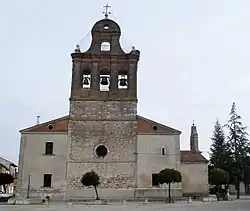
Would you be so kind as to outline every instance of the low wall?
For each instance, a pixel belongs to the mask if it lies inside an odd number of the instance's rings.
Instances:
[[[65,198],[65,190],[30,190],[29,193],[29,195],[27,189],[24,190],[22,190],[15,193],[15,198],[20,198],[25,199],[29,196],[30,199],[45,199],[47,195],[51,197],[51,200],[58,201],[63,201]]]
[[[141,200],[148,199],[152,200],[157,199],[165,199],[168,195],[168,188],[138,188],[136,189],[98,189],[98,194],[101,199],[118,200]],[[30,190],[29,195],[30,199],[43,199],[49,195],[52,201],[61,201],[68,200],[66,201],[75,200],[91,200],[95,199],[95,192],[94,188],[87,188],[83,189],[72,189],[52,191],[38,190]],[[171,191],[171,197],[182,197],[182,189],[172,188]],[[16,193],[16,198],[27,198],[27,190],[23,190],[24,191]]]
[[[164,188],[138,188],[136,189],[98,189],[98,193],[100,198],[103,199],[126,200],[141,199],[147,199],[145,198],[152,199],[163,199],[167,197],[168,195],[168,189]],[[66,192],[66,200],[82,200],[95,199],[95,192],[93,188],[87,189],[77,189],[79,190],[71,189],[73,190],[68,189]],[[170,194],[174,197],[178,197],[182,196],[182,192],[181,189],[172,189]]]
[[[147,188],[149,189],[143,188],[137,188],[139,189],[135,189],[135,198],[138,199],[142,199],[146,198],[151,199],[163,199],[167,197],[168,197],[168,189],[166,188]],[[182,195],[182,189],[171,189],[171,196],[174,197],[181,197]]]
[[[134,190],[132,189],[97,189],[99,197],[99,198],[104,199],[122,199],[126,200],[127,199],[134,198]],[[66,200],[90,200],[95,199],[95,192],[94,188],[88,188],[84,189],[68,189],[66,192]]]

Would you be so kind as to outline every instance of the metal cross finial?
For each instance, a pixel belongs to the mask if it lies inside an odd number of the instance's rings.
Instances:
[[[193,126],[195,126],[195,121],[193,119]]]
[[[108,15],[112,13],[107,10],[112,7],[107,4],[104,6],[103,7],[105,8],[105,12],[102,13],[105,14],[105,18],[108,18]]]

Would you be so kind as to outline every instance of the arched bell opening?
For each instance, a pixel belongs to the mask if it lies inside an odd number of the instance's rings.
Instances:
[[[123,70],[124,71],[119,71],[118,80],[118,89],[127,89],[128,87],[128,75],[127,71]]]
[[[101,51],[107,52],[111,51],[111,44],[110,43],[105,41],[106,42],[102,42],[101,45]]]
[[[90,89],[91,83],[91,74],[90,70],[86,70],[88,69],[84,70],[83,69],[82,82],[82,88],[86,89]]]
[[[100,91],[109,91],[110,83],[110,71],[108,70],[101,70],[100,73]]]

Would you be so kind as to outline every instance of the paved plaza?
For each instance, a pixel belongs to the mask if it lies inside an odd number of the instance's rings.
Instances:
[[[51,210],[56,211],[98,211],[135,211],[133,210],[140,211],[180,211],[220,211],[232,211],[230,210],[249,211],[250,209],[250,200],[237,200],[239,201],[219,202],[204,202],[206,203],[198,202],[194,202],[191,204],[149,204],[131,203],[124,205],[112,204],[114,205],[95,205],[91,206],[83,205],[67,205],[63,204],[51,205],[25,205],[21,206],[5,205],[0,205],[0,211],[43,211],[47,211]]]

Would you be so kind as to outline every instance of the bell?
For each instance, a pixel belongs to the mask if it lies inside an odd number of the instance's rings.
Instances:
[[[121,78],[119,81],[119,85],[122,86],[127,86],[127,80],[125,78]]]
[[[109,84],[108,79],[108,77],[104,76],[102,77],[101,78],[101,83],[100,81],[101,85],[108,85]]]
[[[83,81],[83,85],[89,85],[89,81],[88,77],[84,77]]]

